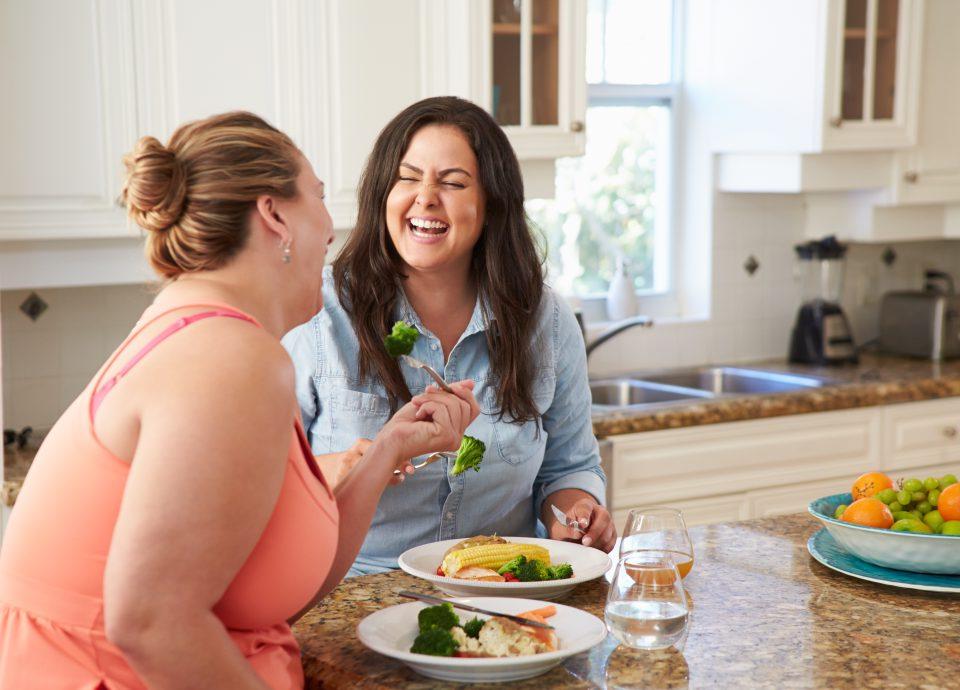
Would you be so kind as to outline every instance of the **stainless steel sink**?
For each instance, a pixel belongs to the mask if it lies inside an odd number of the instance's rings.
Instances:
[[[646,407],[682,401],[688,401],[713,397],[707,391],[631,378],[617,378],[590,381],[590,387],[593,406],[614,407]]]
[[[755,394],[784,392],[821,386],[828,381],[822,378],[807,375],[730,367],[711,367],[701,369],[646,375],[641,378],[645,382],[652,382],[706,391],[715,396],[738,394]]]

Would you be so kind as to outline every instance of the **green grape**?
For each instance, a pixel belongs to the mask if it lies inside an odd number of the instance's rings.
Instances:
[[[915,509],[912,509],[914,510],[909,511],[916,519],[921,520],[922,520],[923,515],[919,510]]]
[[[945,521],[937,510],[933,510],[924,515],[923,521],[936,532],[938,532]]]
[[[907,506],[912,500],[912,493],[905,490],[906,489],[902,489],[897,493],[896,500],[903,506]]]
[[[913,502],[918,503],[922,502],[926,500],[926,492],[921,490],[922,491],[916,491],[912,493],[911,498]]]
[[[942,491],[938,489],[934,489],[928,492],[927,500],[932,506],[936,507],[938,503],[941,492]]]
[[[888,504],[888,508],[890,509],[891,513],[895,513],[904,510],[904,506],[897,501],[895,500]]]
[[[908,520],[916,519],[917,516],[912,513],[912,512],[904,511],[893,512],[893,517],[895,521]]]
[[[941,490],[945,488],[950,485],[957,483],[957,477],[952,474],[947,474],[940,478],[939,482]]]
[[[879,491],[876,497],[884,503],[888,505],[895,501],[897,492],[890,488]]]
[[[946,535],[956,536],[960,536],[960,521],[955,520],[944,522],[941,526],[940,533]]]
[[[922,514],[926,514],[933,510],[933,506],[927,501],[921,501],[915,508]]]
[[[840,519],[844,511],[848,506],[845,504],[841,504],[835,509],[834,516],[835,519]]]
[[[923,484],[919,479],[911,478],[906,480],[903,484],[903,489],[911,493],[917,492],[923,490]]]
[[[895,531],[917,533],[931,533],[934,531],[927,525],[920,520],[912,519],[904,519],[896,522],[891,526],[891,530]]]
[[[929,477],[924,479],[923,484],[924,488],[928,491],[940,488],[939,487],[939,481],[935,478]]]

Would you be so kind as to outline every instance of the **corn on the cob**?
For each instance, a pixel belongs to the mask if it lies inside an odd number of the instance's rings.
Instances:
[[[506,544],[490,544],[466,548],[447,554],[442,563],[441,568],[444,573],[449,576],[455,575],[462,568],[473,566],[497,570],[506,563],[521,554],[532,560],[540,560],[549,566],[550,562],[549,551],[545,548],[537,545],[511,542]]]

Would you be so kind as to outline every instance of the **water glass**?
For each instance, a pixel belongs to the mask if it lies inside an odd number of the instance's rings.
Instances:
[[[666,649],[685,639],[689,618],[689,611],[681,578],[670,554],[648,551],[628,554],[618,561],[608,593],[605,609],[605,620],[608,631],[623,644],[636,649]]]
[[[661,554],[669,554],[681,577],[686,577],[692,568],[694,559],[694,552],[681,511],[673,508],[658,506],[649,506],[630,510],[621,538],[619,554],[620,558],[633,553],[655,552]]]

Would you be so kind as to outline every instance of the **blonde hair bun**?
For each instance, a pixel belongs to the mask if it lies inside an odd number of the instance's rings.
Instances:
[[[175,153],[151,136],[145,136],[138,141],[133,151],[125,156],[123,160],[126,170],[126,180],[120,195],[132,220],[147,231],[162,232],[177,224],[184,210],[186,200],[187,184],[185,172]]]

